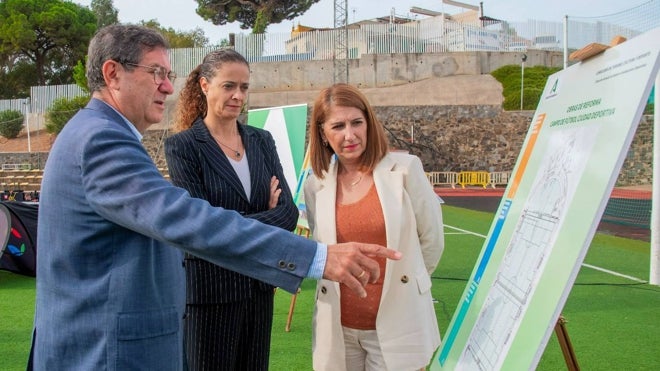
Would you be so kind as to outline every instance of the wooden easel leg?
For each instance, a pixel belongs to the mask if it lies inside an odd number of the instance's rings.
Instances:
[[[285,330],[286,332],[290,332],[290,328],[296,300],[297,296],[297,295],[300,291],[299,287],[295,295],[294,293],[291,298],[289,311],[286,324],[285,326]]]
[[[570,371],[578,371],[580,370],[575,353],[569,338],[567,330],[565,326],[566,320],[561,314],[555,326],[555,332],[559,342],[564,357],[566,362],[567,368]]]

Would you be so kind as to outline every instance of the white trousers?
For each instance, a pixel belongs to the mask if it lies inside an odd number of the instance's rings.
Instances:
[[[347,371],[381,371],[386,370],[386,367],[379,343],[376,330],[360,330],[344,327],[342,327],[344,336],[346,359],[345,358]]]

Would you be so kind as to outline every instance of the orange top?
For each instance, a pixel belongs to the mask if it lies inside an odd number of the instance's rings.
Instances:
[[[367,194],[361,199],[355,203],[344,205],[336,203],[336,226],[338,243],[353,241],[358,242],[378,244],[384,246],[386,245],[386,232],[383,214],[376,189],[373,184]],[[374,330],[376,323],[376,316],[378,312],[382,291],[386,265],[386,258],[375,258],[380,266],[380,276],[376,284],[366,284],[367,298],[361,298],[343,284],[340,284],[341,296],[341,322],[343,326],[361,330]]]

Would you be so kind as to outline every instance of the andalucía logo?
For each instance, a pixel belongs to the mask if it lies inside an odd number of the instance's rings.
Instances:
[[[10,253],[9,254],[16,256],[21,256],[25,253],[26,247],[24,243],[20,243],[20,248],[10,243],[10,244],[7,245],[7,250],[5,251]],[[12,227],[11,229],[11,233],[17,240],[21,241],[24,239],[21,235],[16,229]]]
[[[557,96],[559,92],[558,93],[559,87],[559,79],[556,79],[553,84],[550,90],[546,96],[545,95],[545,99],[549,99],[553,98]]]

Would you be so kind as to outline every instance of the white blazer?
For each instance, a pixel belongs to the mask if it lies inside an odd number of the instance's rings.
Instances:
[[[439,200],[426,177],[420,160],[416,156],[400,153],[390,153],[374,168],[373,177],[385,219],[387,247],[402,252],[402,260],[387,260],[380,306],[376,321],[376,329],[384,358],[388,370],[418,370],[428,365],[435,349],[440,345],[440,337],[430,290],[431,282],[430,276],[436,268],[444,248],[443,222]],[[313,370],[345,370],[345,350],[340,319],[340,284],[326,280],[320,280],[317,285],[315,310],[313,320]],[[337,162],[332,162],[323,180],[311,174],[303,185],[309,225],[314,239],[329,244],[336,244],[336,228],[335,211],[337,176]]]

